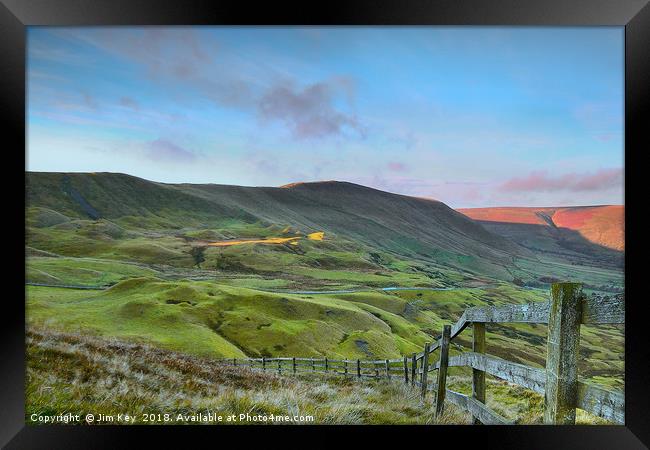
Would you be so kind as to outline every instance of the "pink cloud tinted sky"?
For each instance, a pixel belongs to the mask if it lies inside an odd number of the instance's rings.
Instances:
[[[399,162],[392,161],[388,163],[388,169],[394,172],[403,172],[407,170],[406,164]]]
[[[28,32],[27,169],[37,171],[125,172],[155,181],[275,186],[304,181],[335,180],[348,181],[407,195],[439,199],[453,207],[508,206],[552,206],[621,203],[623,196],[623,30],[619,28],[435,27],[288,27],[29,27]]]
[[[602,169],[592,173],[571,173],[555,176],[549,174],[545,171],[540,171],[532,172],[528,175],[524,177],[516,177],[507,181],[500,186],[500,190],[510,192],[536,192],[543,191],[547,192],[558,191],[567,191],[571,192],[592,191],[614,189],[621,186],[623,182],[623,171],[620,167],[610,169]]]

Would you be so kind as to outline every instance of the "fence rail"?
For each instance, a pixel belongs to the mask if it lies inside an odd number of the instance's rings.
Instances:
[[[474,417],[475,423],[492,424],[514,424],[485,406],[485,374],[490,375],[544,395],[544,422],[548,424],[575,424],[576,407],[615,423],[624,424],[624,392],[608,390],[579,379],[577,371],[578,348],[581,324],[624,324],[624,301],[611,298],[584,298],[580,284],[574,283],[554,283],[551,288],[550,302],[543,302],[495,307],[475,307],[466,309],[455,325],[444,325],[440,338],[431,343],[426,343],[422,352],[396,359],[376,360],[280,357],[272,358],[255,358],[223,360],[235,365],[245,365],[279,373],[324,372],[359,378],[401,377],[407,383],[420,388],[423,401],[428,391],[434,393],[437,414],[442,414],[446,400],[467,411]],[[508,361],[485,353],[485,323],[514,323],[548,323],[546,368],[542,369]],[[472,369],[472,395],[470,396],[447,389],[446,382],[448,367],[468,367]],[[473,328],[472,349],[450,357],[449,350],[452,340],[469,327]],[[436,371],[438,377],[429,384],[429,373]],[[433,353],[439,349],[438,361],[433,361]]]

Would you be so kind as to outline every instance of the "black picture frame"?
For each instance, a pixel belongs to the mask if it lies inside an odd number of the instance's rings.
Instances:
[[[13,271],[6,280],[2,307],[0,393],[0,443],[7,448],[127,448],[135,436],[149,438],[161,434],[169,445],[175,439],[186,444],[188,439],[201,436],[205,445],[226,445],[226,435],[240,444],[262,436],[269,443],[287,444],[288,434],[323,432],[340,445],[352,445],[343,434],[358,433],[365,437],[393,435],[398,438],[417,437],[418,445],[464,445],[475,439],[482,447],[511,448],[598,449],[646,448],[650,445],[648,343],[643,305],[648,301],[641,296],[641,267],[631,262],[645,250],[640,243],[642,223],[634,193],[643,194],[632,185],[642,178],[643,165],[639,163],[643,150],[650,149],[646,122],[650,85],[650,7],[647,0],[443,0],[332,0],[316,3],[173,0],[0,0],[0,87],[2,123],[5,127],[5,142],[11,142],[4,148],[3,195],[12,202],[4,202],[5,217],[16,229],[5,242],[7,267]],[[484,25],[549,26],[625,26],[625,207],[626,237],[625,268],[626,298],[626,426],[517,426],[513,427],[467,426],[405,427],[401,426],[347,427],[319,427],[255,427],[255,433],[246,432],[245,428],[203,427],[156,427],[118,427],[25,426],[24,387],[25,370],[24,351],[25,309],[24,270],[18,262],[24,258],[24,242],[16,238],[24,228],[24,198],[18,194],[20,183],[24,186],[25,150],[25,51],[26,25],[71,26],[100,25],[173,25],[194,25]],[[394,445],[412,445],[398,439]]]

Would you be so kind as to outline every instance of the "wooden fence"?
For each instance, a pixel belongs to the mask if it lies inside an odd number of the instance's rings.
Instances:
[[[437,414],[442,413],[446,400],[473,414],[475,423],[492,424],[513,424],[485,406],[486,392],[485,373],[544,395],[544,424],[575,424],[576,407],[615,423],[624,424],[624,394],[585,382],[578,377],[577,364],[581,324],[624,324],[624,303],[616,299],[586,299],[579,283],[556,283],[551,286],[551,301],[527,304],[496,307],[475,307],[467,309],[454,325],[445,325],[440,336],[434,343],[426,343],[422,352],[396,359],[375,360],[312,358],[256,358],[223,360],[232,364],[281,373],[325,372],[360,378],[377,378],[384,377],[400,379],[420,389],[423,401],[428,391],[434,393]],[[511,362],[486,353],[485,323],[539,323],[548,325],[546,370]],[[472,367],[472,395],[465,395],[445,388],[448,367]],[[449,357],[449,348],[452,341],[467,328],[472,328],[473,350]],[[436,371],[436,379],[429,382],[429,375]]]

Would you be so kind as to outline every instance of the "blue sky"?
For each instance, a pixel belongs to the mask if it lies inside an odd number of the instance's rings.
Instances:
[[[439,199],[453,207],[496,206],[549,206],[623,203],[623,183],[624,45],[622,28],[422,27],[145,27],[72,28],[30,27],[28,31],[28,127],[27,170],[40,171],[123,172],[155,181],[275,186],[301,181],[344,180],[403,194]]]

